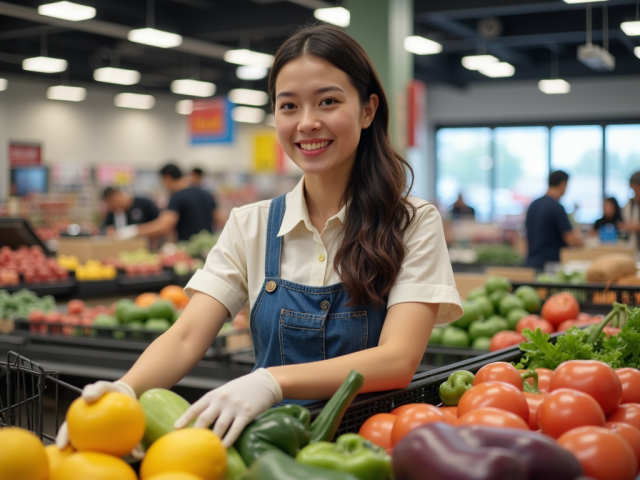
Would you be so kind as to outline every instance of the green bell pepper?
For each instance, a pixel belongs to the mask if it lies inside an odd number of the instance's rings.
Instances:
[[[495,315],[484,321],[477,321],[470,325],[469,330],[469,334],[472,341],[479,337],[491,337],[500,331],[508,329],[508,324],[506,320]]]
[[[447,381],[441,384],[439,388],[439,396],[445,406],[457,406],[460,399],[465,392],[471,388],[474,380],[474,374],[468,371],[462,370],[453,373],[448,377]]]
[[[358,478],[348,473],[320,468],[302,464],[280,451],[274,450],[266,453],[254,462],[241,479],[244,480],[358,480]]]
[[[331,398],[311,425],[309,409],[296,405],[287,405],[270,409],[259,416],[247,426],[234,445],[247,466],[251,466],[253,462],[269,451],[276,450],[283,452],[293,457],[297,455],[301,448],[310,443],[332,440],[346,410],[362,387],[364,380],[363,376],[357,372],[351,371],[341,386]]]
[[[317,467],[349,473],[361,480],[388,480],[392,478],[391,458],[382,447],[376,445],[357,434],[344,434],[338,438],[335,444],[327,442],[320,442],[304,447],[295,458],[300,463]]]
[[[227,449],[227,469],[225,475],[224,480],[241,480],[242,476],[248,470],[243,460],[240,456],[236,449],[233,446]]]

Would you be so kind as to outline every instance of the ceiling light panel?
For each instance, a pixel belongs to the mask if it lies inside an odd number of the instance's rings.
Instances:
[[[608,0],[564,0],[565,3],[572,4],[586,3],[590,3],[606,1]]]
[[[194,102],[191,100],[182,100],[177,102],[175,107],[178,114],[185,115],[190,115],[193,111]]]
[[[231,114],[232,118],[235,122],[250,123],[256,124],[264,121],[266,115],[264,110],[257,108],[239,106],[232,109]]]
[[[45,4],[38,7],[38,13],[41,15],[72,21],[80,21],[93,18],[96,14],[96,9],[92,7],[66,1],[54,2],[56,3]]]
[[[56,86],[52,86],[47,89],[46,95],[48,99],[65,101],[78,102],[83,101],[86,97],[87,90],[85,88],[62,85],[58,85]]]
[[[96,81],[124,85],[130,85],[137,84],[140,80],[140,74],[138,71],[111,67],[105,67],[94,70],[93,76]]]
[[[68,63],[66,60],[49,57],[40,56],[38,57],[25,58],[22,63],[22,68],[25,70],[46,73],[56,73],[65,71],[68,67]]]
[[[245,49],[236,49],[234,50],[228,50],[224,55],[224,60],[230,63],[241,65],[254,66],[266,68],[270,68],[274,60],[274,56]]]
[[[122,93],[115,96],[114,100],[114,104],[119,107],[126,108],[147,110],[152,108],[155,104],[155,99],[152,95],[148,95],[131,93]]]
[[[483,67],[490,64],[499,63],[499,59],[492,55],[473,55],[469,56],[462,57],[462,65],[466,68],[470,70],[478,70]]]
[[[0,91],[2,91],[6,90],[8,86],[8,82],[7,79],[1,78],[0,79]]]
[[[127,38],[132,42],[144,44],[162,48],[169,48],[176,47],[182,44],[183,39],[180,35],[155,29],[151,28],[142,28],[129,31]]]
[[[630,21],[628,22],[623,22],[620,27],[626,35],[631,36],[640,36],[640,21]]]
[[[269,95],[265,92],[256,90],[244,89],[234,89],[229,92],[228,98],[231,102],[236,104],[240,104],[258,106],[266,105],[269,101]]]
[[[494,78],[501,78],[510,77],[514,75],[515,71],[515,67],[507,62],[500,62],[498,63],[492,63],[481,67],[478,71],[483,74],[489,77]]]
[[[214,83],[201,81],[190,79],[181,79],[179,80],[174,80],[171,84],[171,91],[177,94],[201,97],[209,97],[215,94],[216,86]]]
[[[562,79],[545,79],[539,81],[538,86],[541,91],[546,94],[566,94],[570,92],[571,88],[570,83]]]
[[[442,51],[442,45],[439,43],[420,36],[409,36],[404,39],[404,49],[409,52],[418,55],[426,55],[437,54]]]
[[[350,23],[350,11],[342,7],[330,7],[328,8],[321,8],[314,10],[314,17],[322,21],[342,27],[347,27]]]
[[[244,80],[258,80],[262,79],[266,77],[268,73],[268,69],[264,67],[250,66],[245,65],[239,66],[236,70],[236,74],[239,79]]]

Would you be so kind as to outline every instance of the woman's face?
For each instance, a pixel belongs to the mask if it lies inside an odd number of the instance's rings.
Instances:
[[[608,201],[605,201],[604,206],[604,216],[608,218],[613,218],[615,215],[615,207],[612,202]]]
[[[368,105],[362,106],[358,93],[345,72],[324,61],[312,56],[302,56],[288,63],[281,69],[276,80],[274,109],[277,134],[285,153],[308,175],[337,174],[347,174],[353,165],[362,129],[368,127],[373,120],[378,103],[377,95],[372,95]]]

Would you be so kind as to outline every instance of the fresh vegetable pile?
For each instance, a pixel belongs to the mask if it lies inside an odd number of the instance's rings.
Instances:
[[[202,231],[190,237],[188,241],[182,241],[177,244],[178,249],[182,250],[192,257],[206,259],[209,252],[215,245],[218,239],[218,235],[209,232],[203,229]]]
[[[46,257],[40,245],[31,247],[23,246],[16,250],[11,250],[8,246],[3,246],[0,250],[0,286],[17,286],[22,282],[30,284],[47,283],[55,283],[59,281],[63,281],[69,277],[68,271],[58,265],[55,259]]]
[[[51,296],[47,296],[39,297],[29,290],[24,289],[11,294],[5,290],[0,290],[0,320],[14,320],[18,318],[26,318],[34,311],[38,310],[44,313],[54,312],[55,308],[55,299]]]

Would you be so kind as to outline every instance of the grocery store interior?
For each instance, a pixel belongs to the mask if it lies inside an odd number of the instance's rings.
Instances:
[[[1,0],[0,5],[0,480],[156,479],[161,480],[245,480],[278,478],[279,467],[295,478],[432,480],[557,479],[633,480],[640,472],[640,187],[640,0]],[[343,53],[321,58],[306,49],[321,34],[332,38],[331,48],[349,36],[362,47],[360,66],[370,60],[387,97],[390,145],[406,162],[405,195],[426,207],[420,242],[376,213],[366,228],[387,230],[406,243],[388,244],[377,230],[369,244],[348,250],[369,235],[363,226],[356,241],[330,246],[332,214],[347,224],[356,214],[349,197],[337,199],[347,220],[336,210],[316,224],[319,177],[312,164],[331,157],[333,139],[350,134],[330,129],[347,102],[316,103],[303,118],[275,104],[280,72],[306,58],[342,75],[353,92],[376,76],[365,73],[358,79],[338,65]],[[324,410],[327,397],[298,397],[307,416],[304,442],[259,448],[246,440],[267,416],[254,418],[295,390],[276,374],[308,362],[310,375],[325,378],[314,369],[312,335],[320,334],[321,364],[384,350],[398,324],[407,329],[401,338],[417,352],[404,385],[350,374]],[[275,203],[255,204],[288,194],[285,221],[298,191],[311,247],[282,228],[273,238],[300,257],[273,277],[268,262]],[[260,371],[274,392],[246,422],[244,433],[226,453],[219,442],[234,417],[223,400],[242,390],[261,393]],[[177,358],[181,314],[211,316],[225,314],[199,362]],[[178,461],[169,454],[191,438],[155,447],[174,433],[173,423],[199,398],[201,421],[213,425],[214,435]],[[327,286],[341,282],[352,296],[354,278],[365,278],[365,313],[337,296],[287,298],[286,284],[324,295]],[[352,468],[346,460],[332,462],[311,448],[319,439],[347,444],[368,450],[368,469]],[[113,430],[84,414],[108,397],[108,391],[140,398],[128,407],[109,405]],[[140,386],[125,383],[170,366],[167,357],[189,371],[154,386],[172,389],[145,397],[155,380]],[[49,467],[29,456],[41,454],[9,432],[9,425],[33,432],[44,444]],[[337,323],[346,314],[364,318],[364,346],[348,352],[360,331]],[[282,60],[289,37],[317,31],[291,59]],[[359,163],[367,138],[365,121],[351,158]],[[82,457],[83,451],[108,454],[111,468]],[[208,307],[188,305],[193,291],[210,297]],[[288,137],[297,117],[296,131],[317,143],[295,143]],[[265,343],[266,309],[274,310],[270,344]],[[403,303],[423,313],[401,324]],[[289,361],[284,344],[297,341],[298,361]],[[142,438],[146,457],[126,456]],[[133,430],[135,411],[145,412],[139,436]],[[365,205],[371,212],[388,204],[380,198]],[[311,466],[341,471],[344,477],[310,470]],[[309,117],[326,138],[307,132]],[[375,334],[377,318],[394,324]],[[467,472],[480,460],[486,476]],[[373,297],[390,303],[372,313]],[[383,246],[404,252],[382,258]],[[285,92],[294,108],[298,93]],[[166,359],[151,367],[160,350]],[[384,292],[376,284],[393,279]],[[285,458],[263,454],[276,449]]]

